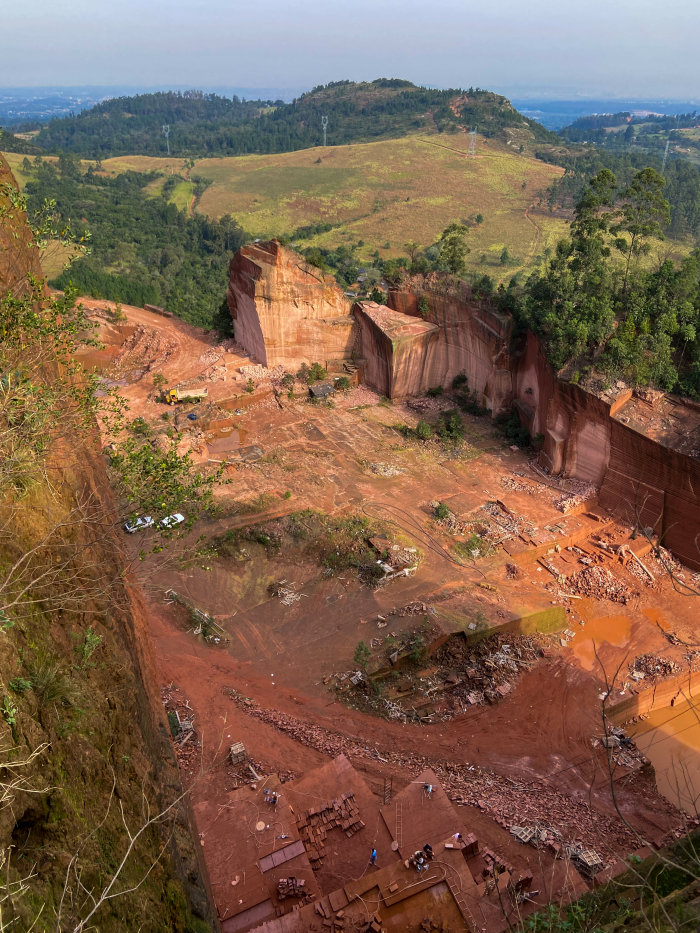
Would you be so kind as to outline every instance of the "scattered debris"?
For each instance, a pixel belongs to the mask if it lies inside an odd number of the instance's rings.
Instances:
[[[408,471],[407,470],[390,464],[377,462],[377,463],[368,462],[366,465],[372,474],[388,477],[392,477],[404,474]]]
[[[275,583],[268,585],[268,592],[271,597],[275,597],[280,599],[283,605],[288,606],[300,601],[305,595],[294,590],[295,583],[288,584],[286,579]]]
[[[635,679],[643,679],[650,684],[667,677],[673,676],[681,671],[681,667],[671,659],[656,655],[650,654],[646,654],[635,657],[628,667],[631,676]]]
[[[585,569],[574,574],[568,578],[568,584],[574,591],[580,595],[600,600],[606,600],[626,604],[636,595],[623,583],[618,580],[609,569],[598,566],[590,566]]]

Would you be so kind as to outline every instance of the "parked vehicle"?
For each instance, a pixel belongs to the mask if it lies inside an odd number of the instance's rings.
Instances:
[[[182,388],[176,387],[171,389],[166,389],[163,394],[164,401],[171,405],[175,405],[176,403],[189,400],[198,401],[208,396],[208,387],[198,387]]]
[[[164,528],[172,528],[184,522],[186,517],[179,513],[175,513],[166,517],[159,522],[159,525]]]
[[[155,521],[149,516],[141,517],[126,522],[123,529],[128,533],[132,534],[153,526]]]

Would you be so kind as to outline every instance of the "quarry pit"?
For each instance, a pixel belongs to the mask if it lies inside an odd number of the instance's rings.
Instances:
[[[465,367],[459,359],[439,365],[440,322],[402,326],[416,295],[397,294],[390,310],[373,304],[351,310],[336,296],[337,319],[301,315],[298,333],[306,341],[311,324],[336,339],[337,358],[319,338],[293,360],[277,355],[251,352],[250,329],[240,331],[248,346],[151,311],[126,306],[120,331],[103,317],[107,302],[86,299],[110,348],[99,365],[157,437],[174,425],[198,469],[223,469],[227,483],[217,490],[218,515],[197,524],[218,553],[184,571],[158,570],[147,585],[149,625],[166,709],[193,716],[193,739],[175,741],[183,782],[191,788],[192,807],[223,931],[324,929],[325,910],[370,929],[362,898],[377,905],[379,929],[415,929],[428,912],[442,922],[495,932],[508,927],[498,888],[487,881],[492,864],[536,893],[512,901],[522,915],[557,897],[574,899],[593,882],[575,859],[559,859],[569,846],[597,852],[600,878],[619,872],[638,845],[633,829],[659,846],[688,824],[672,785],[655,780],[656,750],[609,738],[611,728],[639,731],[653,711],[693,697],[696,687],[697,564],[693,566],[687,525],[676,531],[677,551],[658,550],[661,518],[647,495],[624,506],[619,460],[612,462],[604,420],[653,421],[659,405],[619,391],[613,402],[590,398],[591,419],[574,396],[561,406],[572,441],[567,452],[561,417],[549,420],[540,452],[512,445],[492,419],[495,409],[514,405],[533,434],[539,433],[537,363],[514,373],[503,353],[479,353],[466,379],[478,396],[480,414],[460,411],[464,438],[419,440],[413,432],[420,421],[435,422],[459,405],[452,381]],[[410,796],[425,783],[435,784],[445,816],[435,843],[457,832],[477,838],[476,854],[443,869],[408,898],[392,890],[409,852],[396,825],[400,799],[415,820],[431,800]],[[353,790],[361,824],[342,844],[314,848],[299,814]],[[351,387],[316,402],[302,380],[282,383],[283,375],[320,358],[331,381],[346,372]],[[170,385],[207,386],[206,399],[174,408],[163,405],[151,378],[159,372]],[[328,545],[348,519],[364,522],[363,565]],[[257,839],[252,813],[265,817],[275,787],[280,835]],[[189,625],[192,606],[215,620],[217,629],[206,639]],[[280,897],[279,879],[305,874],[306,886],[289,899]],[[536,827],[548,840],[535,850],[513,835],[519,828]],[[286,836],[296,841],[275,871],[254,867],[276,854]],[[477,310],[482,341],[503,342],[504,335]],[[231,744],[243,743],[253,771],[226,756]],[[443,394],[426,395],[436,372],[441,366]],[[696,768],[692,747],[683,745],[684,768]],[[368,863],[371,848],[379,851],[377,882]],[[385,567],[368,576],[367,554]],[[679,490],[664,490],[672,509]],[[237,893],[252,873],[256,886]]]

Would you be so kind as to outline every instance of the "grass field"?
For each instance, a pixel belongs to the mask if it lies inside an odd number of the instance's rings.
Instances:
[[[376,249],[384,259],[404,255],[403,244],[412,239],[425,247],[435,242],[444,228],[453,221],[470,223],[468,269],[486,272],[500,281],[527,267],[569,231],[566,221],[531,208],[564,170],[519,153],[501,141],[478,138],[478,158],[467,158],[468,136],[461,134],[400,139],[271,155],[199,160],[193,170],[211,182],[194,209],[215,219],[231,213],[252,236],[263,238],[292,234],[296,228],[321,221],[335,225],[332,231],[300,242],[305,246],[335,247],[364,241],[355,254],[361,262],[368,262]],[[183,159],[128,156],[103,161],[103,170],[115,175],[128,170],[163,173],[145,188],[146,196],[157,196],[169,174],[183,175],[187,163]],[[169,199],[186,211],[194,192],[194,185],[183,178]],[[6,157],[22,186],[27,181],[20,167],[24,156],[9,153]],[[666,240],[664,250],[672,246],[675,256],[687,255],[688,247]],[[500,265],[500,255],[506,246],[512,259],[508,266]],[[482,224],[473,223],[478,213],[484,218]]]
[[[567,232],[567,223],[555,218],[529,218],[525,213],[563,170],[512,151],[500,143],[479,139],[479,158],[466,159],[467,137],[463,136],[419,137],[274,155],[198,161],[195,171],[213,182],[198,202],[197,210],[217,218],[229,212],[254,236],[265,237],[290,234],[298,227],[321,221],[339,226],[303,244],[330,246],[363,240],[365,244],[359,255],[368,255],[378,249],[384,258],[406,254],[402,244],[411,239],[425,246],[432,244],[448,223],[471,221],[480,213],[484,223],[471,227],[469,267],[496,267],[504,245],[516,260],[507,270],[510,275]]]

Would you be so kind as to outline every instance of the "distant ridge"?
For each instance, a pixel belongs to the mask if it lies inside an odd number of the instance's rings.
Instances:
[[[519,127],[543,142],[552,137],[540,124],[519,114],[507,98],[482,89],[431,89],[417,86],[406,80],[381,78],[371,82],[338,81],[316,87],[289,104],[280,99],[250,100],[232,99],[201,91],[161,92],[110,99],[78,114],[53,120],[32,142],[47,152],[67,151],[88,158],[103,158],[131,154],[163,156],[168,150],[161,130],[164,123],[170,126],[170,154],[185,157],[287,152],[322,145],[321,116],[328,116],[328,144],[339,145],[405,136],[418,133],[459,132],[478,123],[481,134],[495,136],[507,127]]]

